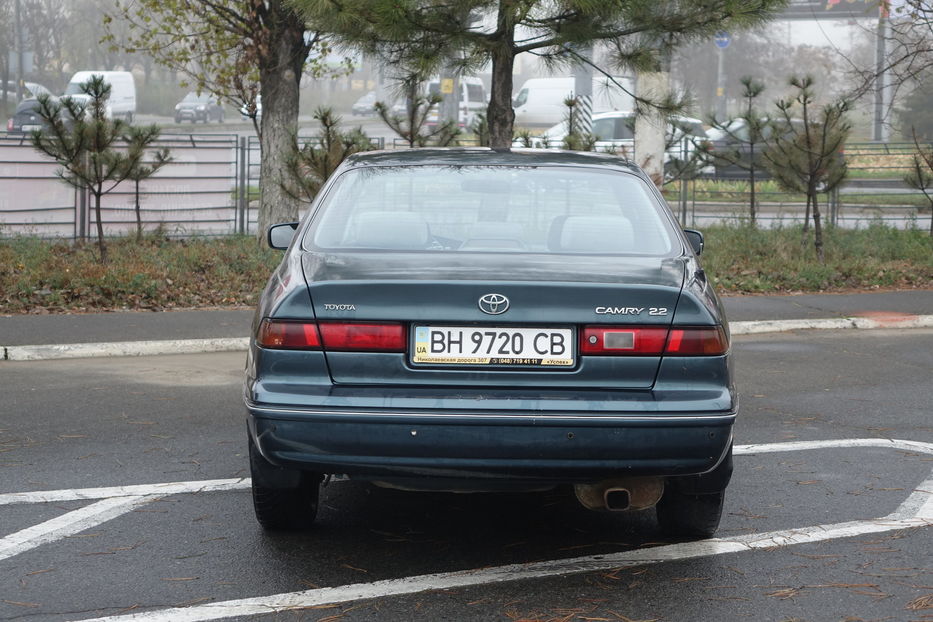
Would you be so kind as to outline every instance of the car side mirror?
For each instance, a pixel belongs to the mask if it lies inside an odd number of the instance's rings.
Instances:
[[[683,229],[684,233],[691,245],[696,255],[700,255],[704,248],[704,236],[700,231],[691,229]]]
[[[284,250],[288,248],[292,241],[295,233],[299,224],[298,222],[291,222],[277,224],[270,226],[267,233],[267,238],[268,244],[271,248],[279,250]]]

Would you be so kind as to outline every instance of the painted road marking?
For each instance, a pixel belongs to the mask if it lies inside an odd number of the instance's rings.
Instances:
[[[97,618],[84,622],[121,622],[135,620],[154,622],[196,622],[240,616],[250,616],[297,609],[433,591],[602,571],[755,550],[780,548],[788,546],[933,525],[933,477],[925,481],[894,513],[880,519],[823,525],[727,538],[675,544],[619,553],[495,567],[474,570],[433,574],[311,590],[162,610]]]
[[[933,472],[894,512],[878,519],[855,521],[661,546],[617,553],[435,574],[317,589],[193,606],[96,618],[92,622],[120,622],[134,620],[190,622],[269,613],[307,607],[512,581],[560,576],[802,544],[933,525],[933,477]],[[4,559],[112,519],[160,496],[208,490],[233,490],[248,487],[248,480],[240,479],[90,489],[8,494],[0,497],[6,503],[32,503],[47,500],[90,499],[102,494],[119,494],[0,540],[0,559]],[[838,448],[877,447],[933,455],[933,443],[879,439],[850,439],[846,440],[796,442],[735,446],[735,454],[740,455]]]
[[[0,560],[4,560],[47,543],[53,542],[81,532],[131,511],[137,507],[158,497],[151,496],[124,496],[98,501],[81,509],[75,510],[37,525],[22,530],[0,539]]]
[[[114,487],[58,490],[0,494],[0,505],[99,499],[116,497],[150,495],[163,496],[178,494],[244,489],[250,487],[250,478],[238,478],[234,479],[209,480]]]

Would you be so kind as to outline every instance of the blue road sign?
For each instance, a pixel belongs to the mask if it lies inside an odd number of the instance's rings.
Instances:
[[[719,31],[714,36],[714,42],[717,47],[721,49],[725,49],[729,46],[731,42],[731,38],[730,34],[724,31]]]

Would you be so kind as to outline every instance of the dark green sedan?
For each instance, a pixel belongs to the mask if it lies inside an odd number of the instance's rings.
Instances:
[[[269,244],[287,251],[264,291],[255,317],[245,385],[254,509],[265,529],[299,529],[314,522],[321,482],[333,473],[402,489],[470,491],[537,490],[570,483],[586,508],[616,511],[655,509],[662,531],[680,537],[710,537],[716,530],[732,468],[732,434],[737,406],[731,371],[728,328],[715,292],[698,261],[703,236],[680,228],[657,189],[638,167],[615,156],[555,151],[475,148],[371,152],[351,156],[331,177],[301,221],[271,227]]]

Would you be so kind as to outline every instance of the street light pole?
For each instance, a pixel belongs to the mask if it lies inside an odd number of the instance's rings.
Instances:
[[[24,49],[22,25],[21,14],[21,4],[20,0],[15,0],[15,21],[16,35],[17,59],[16,101],[19,102],[23,97],[24,63]]]

